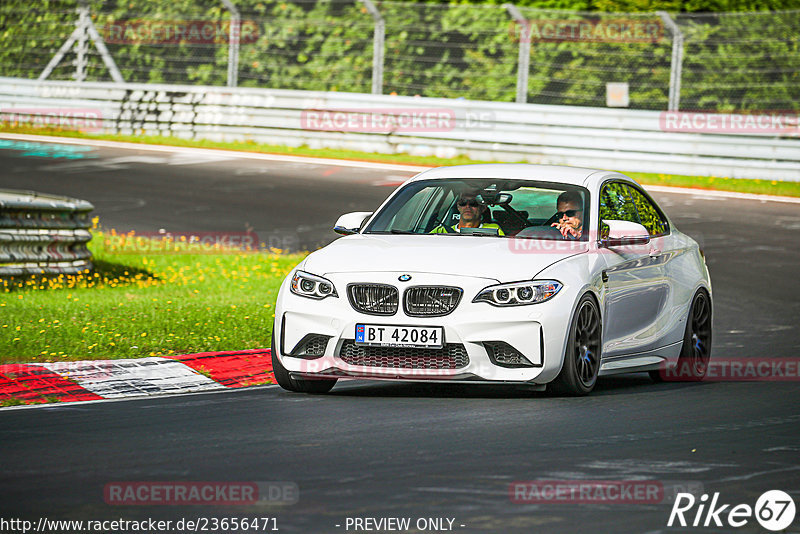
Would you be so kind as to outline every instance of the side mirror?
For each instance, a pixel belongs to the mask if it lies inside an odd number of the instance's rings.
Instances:
[[[371,216],[373,212],[353,212],[342,215],[338,218],[333,229],[337,233],[343,235],[349,235],[358,233],[365,221]]]
[[[607,248],[635,245],[642,245],[650,243],[650,238],[648,230],[640,224],[632,222],[619,220],[603,220],[602,223],[607,227],[607,231],[601,232],[600,246]]]

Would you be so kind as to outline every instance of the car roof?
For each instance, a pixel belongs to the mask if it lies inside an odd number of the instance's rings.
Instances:
[[[610,171],[595,169],[564,166],[528,164],[503,164],[477,164],[441,167],[428,170],[416,175],[411,181],[434,179],[474,178],[496,178],[525,179],[561,183],[592,188],[609,177],[623,178],[633,181],[629,177]]]

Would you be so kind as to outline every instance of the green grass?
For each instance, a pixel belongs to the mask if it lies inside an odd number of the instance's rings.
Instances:
[[[314,149],[306,147],[291,147],[256,143],[251,141],[231,142],[220,142],[205,140],[190,140],[172,137],[100,134],[92,134],[69,130],[23,126],[14,126],[0,123],[0,131],[20,133],[108,140],[148,144],[207,148],[289,155],[415,165],[436,166],[478,163],[489,163],[485,161],[472,160],[464,156],[452,158],[424,157],[405,154],[383,154],[333,149]],[[617,169],[634,178],[642,184],[707,189],[759,194],[800,197],[800,182],[777,181],[718,177],[691,176],[629,172],[622,169]]]
[[[283,279],[305,255],[219,250],[198,254],[196,249],[180,249],[178,253],[121,253],[114,247],[113,235],[96,232],[90,245],[95,259],[96,271],[76,276],[32,277],[4,280],[0,298],[0,363],[28,363],[77,360],[129,358],[210,351],[239,350],[269,347],[277,291]]]
[[[659,185],[675,187],[695,188],[711,190],[728,191],[743,193],[762,194],[795,197],[800,197],[800,182],[790,182],[784,181],[718,177],[704,177],[673,175],[666,175],[645,173],[625,172],[625,174],[646,185]]]

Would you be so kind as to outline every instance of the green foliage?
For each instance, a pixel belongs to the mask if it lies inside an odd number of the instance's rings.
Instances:
[[[113,231],[109,233],[95,232],[89,245],[94,255],[95,271],[74,276],[62,275],[45,278],[32,276],[0,281],[0,346],[8,348],[0,357],[0,363],[126,358],[268,347],[278,289],[284,278],[306,254],[273,254],[220,249],[199,253],[189,245],[166,248],[156,242],[151,246],[142,241],[135,247],[118,246],[121,238]]]
[[[516,90],[516,69],[518,45],[511,37],[511,22],[505,9],[498,6],[486,6],[422,4],[409,9],[409,4],[401,2],[382,2],[379,7],[386,22],[386,61],[384,82],[385,93],[393,91],[399,94],[437,97],[503,101],[513,101]]]
[[[657,39],[532,40],[527,102],[547,104],[605,106],[607,82],[628,82],[632,108],[662,110],[667,106],[673,37],[654,11],[684,12],[676,18],[685,38],[681,99],[681,109],[722,110],[798,110],[800,99],[800,11],[718,14],[689,14],[697,11],[787,9],[800,7],[800,0],[577,0],[519,0],[523,16],[532,21],[587,21],[591,24],[621,22],[656,25],[659,29]],[[512,102],[515,98],[520,32],[500,0],[484,3],[457,2],[449,4],[384,1],[376,4],[386,22],[383,93]],[[364,5],[356,0],[235,0],[242,15],[244,39],[239,52],[238,86],[326,91],[371,92],[374,20]],[[92,18],[127,82],[226,85],[229,55],[227,35],[231,15],[218,0],[182,0],[171,2],[144,0],[91,0]],[[5,0],[0,7],[0,76],[36,78],[75,28],[77,0]],[[210,39],[147,39],[155,31],[174,31],[183,25],[206,22],[220,31]],[[110,80],[110,76],[97,51],[90,46],[86,80]],[[71,79],[75,70],[70,52],[49,78]],[[112,38],[122,27],[126,32],[121,40]]]
[[[800,28],[800,11],[777,14],[729,14],[717,16],[701,15],[683,18],[682,25],[686,40],[686,59],[684,65],[682,99],[682,109],[731,111],[744,110],[798,110],[800,100],[800,40],[797,35]]]

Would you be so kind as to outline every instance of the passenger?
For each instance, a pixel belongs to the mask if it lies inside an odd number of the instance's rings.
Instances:
[[[430,233],[460,233],[461,228],[484,228],[497,229],[498,235],[503,236],[504,234],[501,228],[496,223],[482,223],[484,215],[488,208],[485,204],[480,204],[476,198],[477,194],[473,192],[465,192],[460,195],[456,204],[460,215],[459,223],[455,226],[449,226],[441,224],[432,230]]]
[[[555,214],[556,220],[551,226],[556,228],[562,235],[566,239],[580,239],[582,233],[583,213],[583,201],[582,196],[578,191],[570,190],[560,194],[557,200],[557,213]]]

